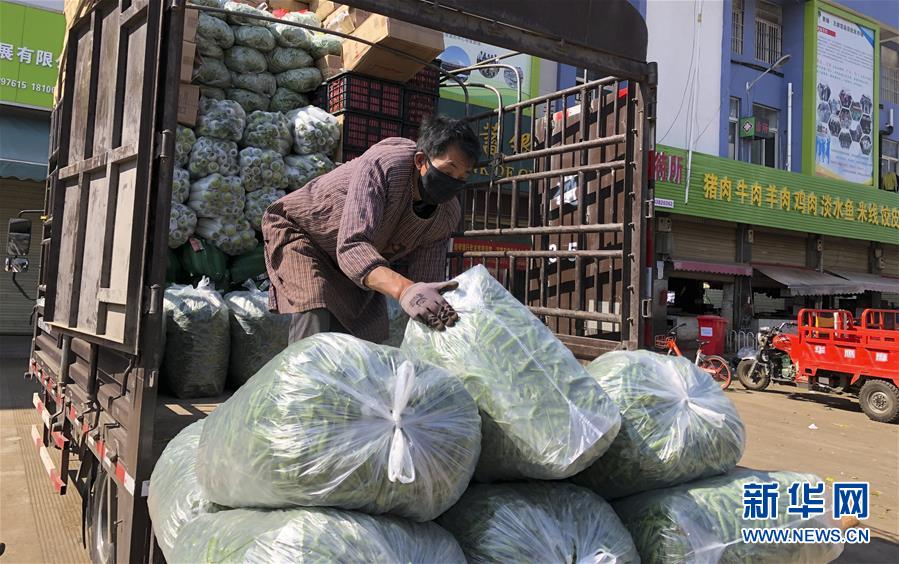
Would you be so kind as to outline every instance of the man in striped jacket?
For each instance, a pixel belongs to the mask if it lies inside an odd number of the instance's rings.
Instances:
[[[314,180],[271,205],[262,220],[266,263],[271,282],[269,306],[274,311],[293,314],[290,332],[290,343],[319,332],[344,332],[378,343],[387,338],[388,322],[385,295],[398,300],[405,313],[437,330],[453,325],[458,316],[441,294],[455,288],[455,283],[445,281],[445,264],[450,235],[460,221],[461,209],[458,197],[480,154],[478,138],[463,121],[437,115],[421,125],[418,143],[402,138],[390,138],[379,142],[359,157]]]

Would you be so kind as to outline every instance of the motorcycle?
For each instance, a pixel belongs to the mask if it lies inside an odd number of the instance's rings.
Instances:
[[[745,389],[758,391],[766,389],[772,382],[796,385],[797,368],[790,355],[792,342],[789,334],[785,331],[786,327],[795,326],[796,322],[790,321],[782,323],[776,327],[761,327],[758,336],[758,348],[753,351],[742,351],[741,359],[737,367],[737,378]]]

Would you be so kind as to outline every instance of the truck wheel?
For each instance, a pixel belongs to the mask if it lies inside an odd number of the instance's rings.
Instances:
[[[899,388],[889,381],[877,379],[869,379],[864,384],[859,393],[859,402],[862,409],[869,418],[878,422],[891,423],[899,421]]]
[[[752,359],[742,359],[737,368],[737,376],[743,387],[749,390],[760,391],[766,389],[770,383],[770,377],[765,373],[760,370],[756,370],[754,375],[750,376],[750,371],[755,361]]]
[[[94,482],[91,492],[88,541],[92,564],[111,564],[115,562],[116,552],[116,541],[115,541],[117,498],[114,487],[106,472],[101,470]]]

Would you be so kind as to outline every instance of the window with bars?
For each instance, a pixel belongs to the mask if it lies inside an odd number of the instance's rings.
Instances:
[[[757,6],[756,21],[756,59],[773,65],[782,55],[782,13],[781,6],[760,0]]]
[[[737,54],[742,54],[743,52],[744,15],[744,0],[733,0],[732,11],[732,51]]]
[[[772,168],[780,168],[781,164],[778,135],[779,125],[779,110],[756,104],[753,104],[753,115],[757,121],[757,130],[759,127],[759,120],[767,122],[768,126],[768,134],[761,136],[752,139],[751,148],[750,162]]]
[[[739,116],[740,110],[740,99],[732,97],[730,99],[728,134],[728,158],[736,160],[740,160]]]
[[[899,142],[894,141],[887,139],[882,139],[881,148],[881,174],[884,175],[888,173],[899,173]]]
[[[899,104],[899,51],[893,49],[884,44],[881,49],[881,97],[883,102],[895,104]]]

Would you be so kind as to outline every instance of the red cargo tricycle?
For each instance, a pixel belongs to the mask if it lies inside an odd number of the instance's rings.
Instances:
[[[795,385],[805,382],[810,390],[841,394],[845,393],[857,396],[862,409],[869,418],[882,422],[899,422],[899,310],[867,309],[863,311],[860,320],[855,320],[848,310],[804,309],[799,312],[796,322],[784,323],[775,328],[764,328],[758,333],[759,347],[754,356],[743,357],[738,366],[737,376],[743,386],[751,390],[763,390],[772,382]],[[795,334],[786,330],[795,325]]]

